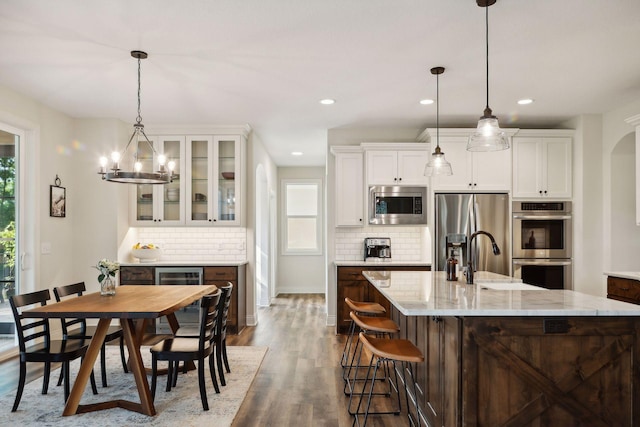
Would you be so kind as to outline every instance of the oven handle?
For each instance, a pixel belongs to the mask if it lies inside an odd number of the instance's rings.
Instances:
[[[573,263],[570,261],[560,261],[540,260],[542,259],[536,260],[518,260],[514,259],[513,262],[514,265],[537,265],[560,266],[567,266]]]
[[[524,215],[514,214],[512,219],[534,220],[566,220],[571,219],[571,215]]]

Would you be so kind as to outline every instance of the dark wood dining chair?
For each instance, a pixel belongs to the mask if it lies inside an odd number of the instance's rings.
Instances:
[[[106,343],[114,340],[119,339],[119,343],[121,360],[124,372],[128,373],[127,363],[124,350],[124,340],[122,327],[113,325],[109,327],[104,341],[102,345],[100,357],[102,386],[107,388],[106,363]],[[63,339],[77,339],[86,340],[92,338],[96,330],[96,326],[91,326],[86,324],[86,319],[79,319],[61,318]],[[60,302],[64,298],[71,295],[82,296],[86,289],[84,281],[70,285],[57,287],[53,288],[56,301]],[[62,379],[62,375],[57,382],[60,386]]]
[[[229,281],[225,286],[217,286],[221,292],[218,308],[218,317],[215,334],[213,338],[215,345],[216,358],[218,374],[221,386],[226,386],[226,381],[223,368],[223,362],[227,373],[231,373],[229,365],[226,348],[226,337],[228,313],[231,299],[231,295],[233,291],[233,284]],[[173,334],[177,337],[198,337],[198,332],[197,328],[191,327],[181,327]]]
[[[158,370],[158,361],[168,361],[168,367],[166,391],[170,391],[179,367],[179,361],[184,363],[198,360],[197,368],[200,393],[203,409],[209,410],[206,392],[205,375],[205,358],[209,361],[210,374],[216,393],[220,393],[215,374],[215,369],[212,356],[214,346],[213,337],[215,332],[218,316],[218,307],[221,293],[218,289],[215,293],[204,296],[201,300],[200,307],[199,337],[195,338],[187,337],[174,337],[165,339],[150,348],[152,355],[152,381],[151,388],[152,398],[155,399]]]
[[[22,315],[23,307],[29,307],[35,305],[45,306],[50,299],[49,289],[43,290],[9,297],[10,304],[16,326],[19,348],[19,382],[15,400],[12,408],[12,412],[16,411],[20,402],[26,380],[26,364],[30,362],[37,362],[45,364],[42,390],[42,394],[47,394],[52,363],[62,363],[62,372],[64,380],[64,398],[66,403],[70,392],[69,380],[70,374],[70,361],[84,357],[89,344],[88,340],[51,340],[49,319],[37,319],[27,318]],[[92,371],[91,376],[92,393],[97,394],[97,390],[94,376]]]

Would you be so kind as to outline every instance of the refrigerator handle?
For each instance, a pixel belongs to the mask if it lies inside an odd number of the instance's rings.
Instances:
[[[471,239],[471,235],[477,231],[478,231],[478,207],[475,195],[473,195],[471,199],[471,208],[469,213],[470,217],[469,226],[469,233],[467,237],[467,244],[471,245],[469,249],[471,250],[472,256],[475,261],[474,270],[477,270],[477,264],[479,259],[478,246],[475,240],[472,245]],[[466,260],[468,264],[470,260]]]

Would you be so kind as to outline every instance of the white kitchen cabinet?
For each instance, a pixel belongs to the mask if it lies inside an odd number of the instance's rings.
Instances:
[[[365,218],[365,198],[364,175],[363,171],[364,165],[364,156],[362,151],[358,148],[354,149],[350,147],[332,147],[332,151],[335,156],[335,198],[336,226],[362,226],[366,223]]]
[[[181,136],[149,136],[150,140],[157,153],[166,155],[168,161],[175,161],[174,178],[172,182],[164,185],[153,184],[138,184],[131,187],[132,225],[143,226],[170,226],[183,225],[185,221],[184,211],[185,197],[185,183],[184,179],[185,163],[185,138]],[[151,165],[154,160],[151,147],[144,143],[138,145],[138,160],[143,163],[143,170],[158,170],[158,164]]]
[[[419,143],[401,144],[408,149],[389,148],[397,144],[384,144],[385,148],[383,149],[383,144],[378,144],[381,148],[370,149],[377,144],[371,143],[361,144],[366,147],[366,167],[367,185],[407,185],[426,186],[428,183],[428,178],[424,176],[424,171],[429,155],[427,144]]]
[[[449,176],[434,176],[431,180],[433,189],[443,191],[511,191],[511,150],[506,150],[490,152],[471,152],[466,150],[468,135],[458,132],[444,136],[441,134],[447,130],[441,129],[440,146],[452,168],[453,174]],[[435,138],[431,137],[432,145],[435,145]]]
[[[571,131],[564,132],[552,131],[537,131],[532,130],[520,132],[513,139],[513,198],[572,198],[572,144]]]
[[[241,212],[240,184],[242,179],[242,172],[241,163],[242,143],[240,135],[218,136],[188,136],[186,155],[188,176],[186,182],[188,200],[186,204],[186,222],[190,225],[239,225]]]

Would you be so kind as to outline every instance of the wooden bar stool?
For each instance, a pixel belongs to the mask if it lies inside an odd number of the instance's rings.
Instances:
[[[373,302],[364,302],[354,301],[347,297],[345,300],[346,305],[348,306],[350,311],[354,312],[359,315],[366,316],[377,316],[386,313],[386,309],[380,304]],[[351,348],[354,340],[357,340],[356,335],[356,326],[352,319],[350,326],[348,335],[345,344],[341,360],[341,365],[344,369],[349,364],[349,356],[351,353]]]
[[[411,341],[404,339],[393,339],[377,338],[360,332],[359,340],[365,353],[370,356],[365,383],[354,415],[353,426],[365,426],[370,414],[397,414],[401,412],[400,393],[398,392],[398,406],[397,411],[379,412],[370,412],[372,398],[377,374],[381,365],[390,364],[390,368],[396,373],[395,377],[396,381],[395,385],[398,390],[396,362],[401,362],[402,377],[404,384],[408,418],[411,426],[421,426],[421,421],[416,394],[417,390],[413,368],[413,364],[424,362],[424,355]],[[409,402],[410,384],[411,383],[415,413],[415,420],[412,415]],[[367,401],[364,409],[362,405],[365,394],[367,395]],[[364,418],[362,425],[359,418],[363,414]],[[370,383],[369,392],[365,391],[368,383]],[[407,380],[407,371],[409,371],[410,383]]]
[[[390,319],[385,317],[373,317],[359,316],[354,311],[350,311],[350,317],[352,322],[358,330],[367,334],[373,334],[380,338],[391,338],[394,334],[398,333],[400,329],[397,323]],[[355,382],[364,380],[364,378],[359,378],[354,374],[352,377],[352,373],[357,366],[360,366],[360,360],[362,351],[358,351],[360,344],[358,339],[348,355],[349,363],[343,366],[344,392],[347,395],[351,395],[355,387]]]

